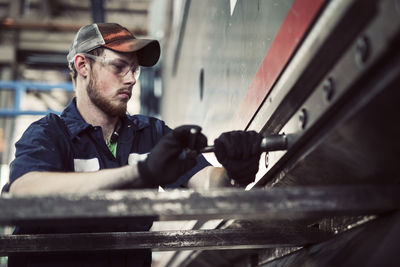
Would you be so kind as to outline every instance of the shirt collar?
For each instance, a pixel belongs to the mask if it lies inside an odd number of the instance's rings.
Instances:
[[[71,102],[69,104],[64,110],[61,115],[61,117],[64,121],[66,126],[71,134],[71,138],[73,138],[83,131],[91,127],[91,125],[89,124],[83,119],[76,106],[76,98],[73,98]]]
[[[93,126],[89,124],[83,119],[76,106],[76,98],[73,98],[69,104],[64,110],[61,115],[61,117],[64,121],[66,126],[71,134],[71,138],[77,137],[75,136]],[[146,116],[138,115],[132,116],[126,115],[123,119],[123,125],[132,125],[134,130],[140,130],[150,126],[150,122]]]

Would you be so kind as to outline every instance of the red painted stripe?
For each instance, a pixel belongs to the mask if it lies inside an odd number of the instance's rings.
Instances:
[[[247,91],[245,96],[237,112],[234,117],[233,128],[240,129],[244,129],[253,116],[288,61],[315,17],[325,0],[295,0],[291,7],[278,32],[255,76]]]

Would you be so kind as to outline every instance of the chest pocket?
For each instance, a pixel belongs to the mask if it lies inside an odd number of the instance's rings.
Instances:
[[[77,172],[85,172],[98,171],[100,168],[100,166],[98,158],[93,158],[91,159],[74,159],[74,171]]]

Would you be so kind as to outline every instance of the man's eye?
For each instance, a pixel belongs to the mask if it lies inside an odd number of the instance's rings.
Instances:
[[[126,67],[126,65],[124,64],[116,63],[112,63],[111,65],[114,69],[116,72],[120,72],[124,70]]]

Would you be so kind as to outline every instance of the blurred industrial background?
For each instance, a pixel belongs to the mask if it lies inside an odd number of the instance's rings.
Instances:
[[[74,95],[66,60],[69,47],[77,30],[82,26],[95,22],[117,22],[131,30],[136,36],[156,38],[162,43],[171,28],[174,7],[179,9],[180,1],[120,0],[105,1],[101,0],[52,0],[1,0],[0,8],[0,130],[1,186],[8,180],[8,164],[13,158],[15,142],[30,123],[48,112],[59,112],[64,108]],[[133,99],[130,103],[129,112],[133,114],[141,112],[148,115],[159,116],[159,99],[161,95],[160,62],[155,68],[144,69],[134,92]]]

